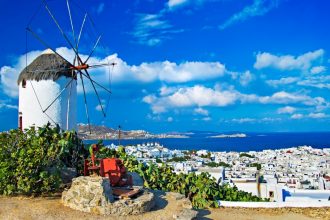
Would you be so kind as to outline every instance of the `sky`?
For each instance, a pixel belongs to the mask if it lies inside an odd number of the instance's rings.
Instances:
[[[79,54],[86,59],[101,33],[100,42],[89,60],[90,64],[114,62],[114,67],[95,68],[90,71],[93,79],[112,90],[111,96],[102,89],[98,88],[103,106],[106,110],[107,117],[103,118],[100,106],[91,86],[87,85],[87,99],[92,124],[114,127],[120,125],[124,130],[133,129],[142,129],[155,132],[202,130],[206,131],[295,132],[330,131],[330,55],[330,27],[330,2],[326,0],[130,0],[101,0],[69,1],[74,30],[72,30],[65,0],[48,0],[48,6],[72,44],[77,38],[86,10],[88,14],[79,46]],[[26,26],[31,29],[66,59],[73,63],[74,53],[55,25],[44,6],[37,1],[0,0],[1,51],[0,58],[0,130],[6,130],[17,127],[18,97],[17,77],[24,67],[47,48],[35,39],[31,33],[26,33]],[[81,86],[78,81],[78,123],[87,123]]]

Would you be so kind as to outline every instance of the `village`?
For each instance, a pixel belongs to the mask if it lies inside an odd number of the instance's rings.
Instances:
[[[195,173],[207,172],[220,183],[238,187],[238,189],[275,201],[284,201],[285,194],[291,194],[291,198],[285,201],[292,200],[296,192],[300,193],[296,200],[313,198],[328,200],[328,194],[322,194],[330,191],[330,148],[317,149],[307,146],[302,146],[283,149],[242,152],[212,152],[205,150],[171,150],[158,143],[151,142],[134,146],[126,146],[125,150],[129,154],[137,157],[139,161],[146,163],[152,162],[161,165],[163,162],[172,166],[176,173],[184,172],[182,173],[197,172]],[[113,144],[107,147],[117,149],[116,145]]]

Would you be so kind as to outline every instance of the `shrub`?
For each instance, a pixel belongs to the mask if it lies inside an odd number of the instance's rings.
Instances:
[[[252,167],[256,167],[258,169],[256,170],[261,170],[261,164],[257,163],[252,163],[248,166]]]
[[[164,163],[160,166],[152,163],[149,164],[139,163],[135,157],[125,153],[124,147],[120,147],[117,151],[103,147],[99,150],[97,157],[117,157],[122,159],[127,169],[131,172],[137,172],[144,180],[144,185],[146,188],[177,192],[181,193],[191,200],[193,205],[195,208],[218,207],[218,200],[237,201],[267,201],[246,192],[238,190],[236,187],[231,187],[227,184],[223,185],[218,184],[215,179],[211,177],[209,173],[202,173],[198,175],[194,173],[184,174],[182,173],[178,174],[174,172],[172,167]]]
[[[204,165],[211,167],[231,167],[231,165],[221,161],[222,162],[217,163],[213,161],[208,163],[207,163]]]
[[[247,153],[242,153],[238,156],[240,157],[244,157],[253,158],[255,157]]]
[[[60,173],[60,169],[65,166],[74,167],[81,171],[83,164],[83,154],[83,144],[78,138],[76,133],[67,131],[63,132],[57,127],[51,127],[50,124],[37,129],[33,127],[24,131],[17,129],[6,132],[0,133],[0,194],[8,195],[23,194],[27,195],[53,192],[58,190],[61,182]]]
[[[191,159],[191,157],[189,156],[185,156],[183,157],[174,157],[170,159],[167,160],[167,162],[184,162]]]

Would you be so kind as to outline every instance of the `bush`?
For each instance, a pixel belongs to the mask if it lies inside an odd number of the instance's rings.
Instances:
[[[167,162],[184,162],[191,159],[191,157],[189,156],[185,156],[183,157],[174,157],[170,159],[167,160]]]
[[[194,173],[184,174],[183,173],[177,174],[174,172],[172,167],[164,163],[160,166],[152,163],[148,164],[139,163],[135,157],[125,153],[125,149],[121,146],[117,151],[115,150],[102,147],[98,153],[97,157],[117,157],[122,159],[129,172],[137,172],[144,180],[144,186],[147,188],[167,191],[178,192],[184,195],[191,200],[194,207],[195,208],[218,207],[218,200],[235,201],[267,201],[246,192],[238,190],[236,187],[231,187],[228,185],[221,185],[217,183],[215,179],[211,177],[209,173],[202,173],[198,175]]]
[[[256,170],[261,170],[261,164],[257,163],[252,163],[248,166],[252,167],[256,167],[258,169]]]
[[[253,158],[255,157],[247,153],[242,153],[238,156],[240,157],[244,157]]]
[[[211,167],[231,167],[231,165],[221,161],[222,162],[217,163],[213,161],[208,163],[207,163],[204,165]]]
[[[78,138],[76,133],[72,132],[61,132],[59,127],[51,127],[50,124],[37,129],[33,127],[22,132],[20,129],[11,130],[7,132],[0,133],[0,194],[8,195],[23,194],[27,195],[54,192],[58,190],[61,184],[60,169],[65,166],[70,167],[74,167],[81,171],[83,164],[83,144]]]

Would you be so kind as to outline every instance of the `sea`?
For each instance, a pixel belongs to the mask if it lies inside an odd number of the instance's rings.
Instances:
[[[239,138],[211,138],[209,137],[225,133],[207,132],[192,132],[185,134],[190,138],[172,138],[150,139],[142,139],[116,140],[105,140],[102,142],[106,145],[116,144],[115,145],[121,144],[125,146],[130,145],[144,144],[154,142],[156,142],[170,149],[187,150],[198,150],[203,149],[211,151],[234,151],[238,152],[257,151],[261,151],[267,149],[278,149],[301,146],[310,146],[314,148],[330,148],[330,132],[315,132],[293,133],[244,133],[247,137]],[[97,142],[95,141],[84,141],[88,144]]]

